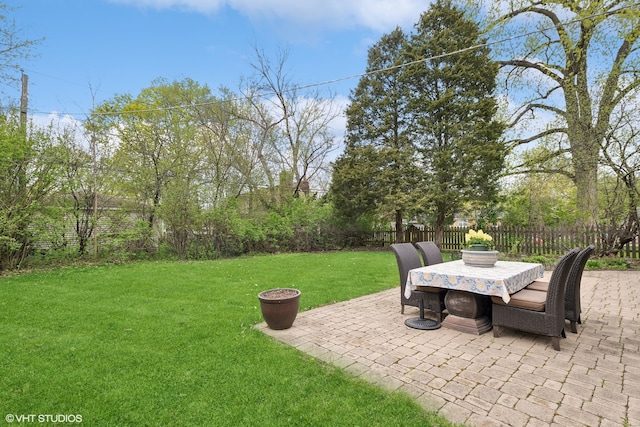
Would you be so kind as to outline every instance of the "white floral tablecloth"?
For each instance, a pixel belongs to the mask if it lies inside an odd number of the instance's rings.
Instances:
[[[466,291],[491,296],[500,296],[506,304],[510,301],[510,295],[522,289],[532,282],[542,277],[544,273],[544,267],[540,264],[520,262],[498,261],[494,267],[485,268],[468,266],[461,260],[457,260],[423,267],[410,270],[405,289],[405,295],[408,299],[417,286],[429,286]]]

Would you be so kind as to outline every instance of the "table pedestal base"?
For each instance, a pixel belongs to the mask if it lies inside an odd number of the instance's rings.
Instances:
[[[492,329],[492,324],[488,316],[484,316],[475,319],[467,318],[449,314],[441,324],[443,327],[471,334],[480,335],[489,331]]]
[[[467,333],[479,335],[488,332],[493,328],[488,313],[490,306],[490,297],[465,291],[449,290],[445,297],[445,305],[449,314],[442,323],[442,326],[448,328]]]

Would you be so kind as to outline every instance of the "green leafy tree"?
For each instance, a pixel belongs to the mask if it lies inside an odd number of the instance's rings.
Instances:
[[[604,177],[599,184],[601,199],[601,204],[599,225],[602,230],[602,254],[614,254],[621,250],[626,244],[638,238],[640,230],[640,129],[638,125],[640,118],[638,110],[638,92],[629,98],[635,102],[621,103],[615,114],[615,120],[605,138],[602,153],[602,164],[601,173]]]
[[[191,243],[202,225],[202,207],[195,191],[194,176],[191,170],[177,170],[174,177],[164,185],[162,202],[158,209],[159,216],[163,219],[168,231],[166,238],[180,260],[187,259]]]
[[[378,197],[376,189],[377,183],[375,179],[380,169],[378,162],[379,157],[373,146],[347,146],[344,153],[334,162],[334,170],[331,188],[331,197],[337,216],[345,223],[354,223],[367,218],[376,211],[376,201]]]
[[[137,199],[150,228],[161,235],[163,227],[158,222],[163,219],[171,228],[173,246],[179,256],[183,256],[188,243],[179,239],[189,239],[193,218],[185,214],[196,215],[199,189],[204,168],[202,161],[205,158],[199,133],[198,118],[191,106],[215,102],[208,88],[188,79],[171,83],[159,78],[151,87],[145,89],[135,98],[129,95],[119,96],[96,109],[93,120],[99,128],[108,129],[111,135],[117,135],[117,148],[113,155],[114,170],[118,170],[114,184],[120,187],[121,194]],[[160,208],[163,201],[175,208],[164,208],[164,218],[158,218]],[[176,208],[182,204],[185,210]]]
[[[35,242],[38,232],[42,225],[46,199],[54,192],[59,162],[59,156],[54,144],[54,137],[50,128],[40,129],[31,127],[25,135],[23,125],[18,121],[16,114],[0,117],[0,271],[17,268],[35,248]]]
[[[421,192],[426,199],[424,210],[434,221],[436,228],[436,243],[441,243],[444,226],[452,221],[454,213],[466,203],[491,204],[496,199],[500,174],[503,168],[506,152],[505,145],[501,138],[505,125],[496,119],[497,105],[494,95],[498,65],[490,59],[490,50],[486,47],[468,48],[483,44],[478,26],[449,0],[440,0],[433,4],[430,10],[422,15],[404,52],[404,58],[409,65],[404,68],[402,78],[408,90],[408,109],[412,113],[411,138],[418,150],[423,178]]]
[[[198,136],[203,145],[205,160],[203,175],[205,179],[202,198],[203,203],[211,207],[216,207],[225,203],[230,198],[236,198],[246,195],[249,204],[253,203],[253,197],[260,193],[259,188],[273,188],[272,170],[275,170],[274,156],[269,142],[273,136],[272,128],[268,126],[262,127],[263,123],[268,122],[270,117],[261,104],[253,104],[226,89],[222,89],[222,96],[219,101],[196,107],[199,129]]]
[[[420,205],[420,169],[416,161],[416,149],[408,135],[409,117],[406,100],[407,91],[401,79],[402,53],[406,43],[406,35],[397,27],[393,32],[385,35],[369,50],[367,72],[350,96],[350,104],[346,112],[347,117],[346,146],[345,151],[334,164],[332,191],[335,207],[339,216],[356,220],[360,217],[367,218],[373,213],[392,219],[395,223],[398,242],[403,240],[403,219],[406,215],[416,211]]]
[[[82,255],[86,253],[96,225],[94,213],[95,192],[91,157],[75,139],[73,131],[65,128],[58,137],[61,155],[60,176],[58,177],[61,191],[58,197],[58,201],[62,211],[73,218],[73,228],[78,245],[78,253]]]
[[[539,174],[527,174],[518,177],[503,189],[503,196],[499,207],[502,214],[501,222],[505,225],[520,226],[524,227],[529,226],[565,226],[574,224],[577,213],[575,211],[575,187],[569,178],[563,175],[550,176]]]
[[[501,44],[500,57],[506,93],[513,102],[520,106],[513,114],[511,124],[515,138],[509,143],[512,148],[550,138],[554,139],[556,147],[550,155],[560,156],[567,152],[571,154],[571,169],[562,171],[576,183],[578,223],[591,226],[598,220],[598,165],[603,142],[612,122],[612,114],[618,105],[636,91],[639,85],[640,57],[638,53],[640,30],[640,8],[635,0],[601,0],[579,1],[551,0],[542,2],[537,0],[520,0],[507,3],[491,2],[492,11],[487,15],[491,19],[490,34],[494,40],[510,38],[511,42]],[[523,166],[535,169],[544,168],[545,163]],[[528,35],[523,38],[512,38],[516,35]]]

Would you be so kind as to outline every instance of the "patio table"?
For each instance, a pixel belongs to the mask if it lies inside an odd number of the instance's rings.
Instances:
[[[544,273],[544,265],[533,263],[502,261],[497,261],[493,268],[466,266],[462,260],[448,262],[436,264],[415,269],[409,271],[405,292],[405,296],[410,297],[411,291],[423,286],[429,286],[450,289],[445,298],[448,315],[442,323],[442,327],[447,327],[465,332],[479,334],[491,331],[491,323],[488,311],[490,306],[490,296],[500,296],[507,304],[510,300],[510,295],[522,289],[535,280],[542,277]]]

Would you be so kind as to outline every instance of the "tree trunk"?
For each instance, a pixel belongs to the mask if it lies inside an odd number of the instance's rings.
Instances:
[[[445,214],[443,210],[439,208],[436,214],[435,237],[435,245],[442,249],[444,232],[445,222]]]
[[[397,243],[403,243],[404,241],[404,230],[402,218],[402,210],[396,210],[395,217],[396,240]]]
[[[598,216],[597,177],[597,154],[594,156],[583,152],[586,151],[584,147],[574,147],[572,156],[575,173],[574,182],[576,186],[576,201],[578,216],[576,225],[588,227],[592,227],[596,225]]]
[[[576,186],[576,204],[579,215],[576,225],[581,226],[592,227],[596,225],[598,218],[598,198],[597,193],[598,167],[601,144],[604,137],[600,126],[595,126],[592,122],[593,118],[591,100],[589,95],[585,69],[580,71],[576,79],[571,75],[565,77],[563,86],[566,106],[567,134],[569,140],[573,169],[574,182]]]

